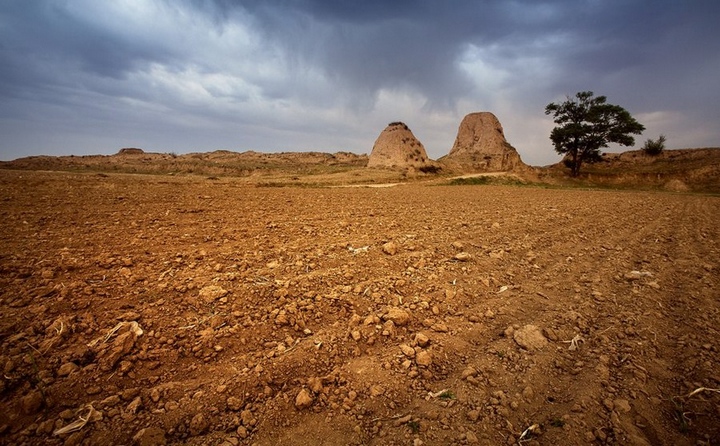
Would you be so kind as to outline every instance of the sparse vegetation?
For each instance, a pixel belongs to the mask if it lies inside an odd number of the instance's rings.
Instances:
[[[657,140],[647,139],[642,149],[647,155],[656,156],[660,154],[664,151],[666,139],[665,135],[660,135]]]

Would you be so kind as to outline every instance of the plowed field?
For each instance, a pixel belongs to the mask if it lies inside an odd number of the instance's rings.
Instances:
[[[11,445],[159,445],[163,444],[274,445],[575,445],[579,444],[668,445],[718,444],[720,432],[720,197],[685,194],[544,189],[527,187],[402,185],[389,188],[261,188],[233,180],[189,177],[0,171],[0,372],[0,443]]]

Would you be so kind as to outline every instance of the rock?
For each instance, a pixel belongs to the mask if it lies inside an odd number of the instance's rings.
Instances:
[[[515,149],[506,141],[502,127],[496,116],[489,112],[479,112],[466,115],[460,124],[455,142],[448,155],[441,159],[442,163],[461,168],[462,170],[479,172],[506,171],[526,167]]]
[[[393,241],[383,244],[382,249],[383,252],[388,255],[395,255],[397,252],[397,246]]]
[[[467,412],[466,416],[469,421],[475,422],[479,419],[480,415],[480,411],[478,410],[471,410]]]
[[[133,437],[136,446],[162,446],[166,445],[165,431],[157,427],[147,427],[149,428],[144,428],[137,432]]]
[[[417,140],[407,125],[401,122],[393,122],[386,127],[379,135],[374,145],[368,161],[367,167],[408,168],[406,167],[418,168],[432,165],[421,142]]]
[[[376,397],[384,394],[384,389],[382,386],[378,385],[374,385],[370,387],[370,393],[371,397]]]
[[[44,403],[44,399],[40,391],[32,391],[21,399],[21,406],[22,412],[27,415],[31,415],[36,413],[40,410]]]
[[[415,357],[415,351],[413,348],[406,344],[402,344],[401,343],[400,348],[402,352],[406,357],[411,358]]]
[[[243,406],[244,405],[242,400],[236,397],[232,396],[226,400],[227,408],[233,411],[239,411]]]
[[[362,338],[362,335],[360,331],[358,330],[354,330],[351,332],[351,336],[353,340],[358,341]]]
[[[432,364],[433,358],[432,360],[432,355],[426,350],[424,350],[417,353],[416,353],[415,357],[415,361],[418,366],[424,367],[428,367]]]
[[[454,255],[454,259],[458,261],[465,262],[469,260],[470,258],[471,257],[469,253],[465,252],[461,252]]]
[[[299,409],[303,409],[311,406],[313,402],[313,399],[309,392],[305,389],[302,389],[296,397],[295,402],[295,406]]]
[[[444,323],[440,322],[433,324],[430,328],[434,331],[442,333],[447,333],[449,330],[448,326]]]
[[[542,349],[549,343],[539,328],[533,325],[526,325],[512,334],[515,341],[518,345],[530,351]]]
[[[248,432],[247,428],[243,426],[239,426],[236,431],[237,434],[240,439],[244,439],[247,438],[248,434]]]
[[[138,396],[130,402],[126,408],[126,413],[136,414],[139,409],[140,409],[142,405],[142,401],[140,397]]]
[[[210,285],[200,289],[199,293],[199,297],[207,303],[211,303],[227,295],[228,291],[219,286],[215,285]]]
[[[415,342],[416,342],[418,346],[423,347],[423,348],[428,346],[430,342],[430,340],[426,334],[422,333],[417,333],[415,336]]]
[[[528,386],[523,389],[522,394],[523,398],[527,401],[529,402],[533,399],[534,395],[534,391],[533,391],[532,387]]]
[[[209,426],[209,422],[202,413],[199,413],[194,416],[190,422],[189,427],[189,432],[191,436],[195,436],[199,435],[203,433],[207,430]]]
[[[102,353],[100,359],[100,368],[104,371],[110,371],[117,364],[120,359],[131,351],[135,345],[136,339],[144,333],[137,323],[133,321],[129,323],[124,322],[122,327],[117,332],[119,333],[112,343],[111,346]]]
[[[255,425],[257,421],[253,414],[250,410],[243,410],[240,417],[242,421],[242,424],[247,427],[251,427]]]
[[[322,378],[318,377],[313,377],[308,379],[308,386],[312,392],[316,394],[322,392],[323,388],[323,382]]]
[[[468,379],[466,378],[474,376],[478,373],[477,372],[472,366],[467,366],[463,371],[461,374],[461,378],[464,379]]]
[[[614,407],[618,412],[623,413],[627,413],[631,411],[631,408],[628,400],[624,399],[617,399],[612,403],[614,403]]]
[[[406,311],[400,308],[392,307],[387,312],[383,317],[383,320],[387,321],[391,321],[397,326],[401,326],[405,325],[409,322],[410,318],[410,314]]]
[[[472,431],[468,430],[465,435],[468,444],[478,444],[479,440],[475,433]]]
[[[75,371],[79,369],[79,366],[72,362],[67,362],[60,366],[60,367],[57,372],[57,376],[64,377],[68,376]]]

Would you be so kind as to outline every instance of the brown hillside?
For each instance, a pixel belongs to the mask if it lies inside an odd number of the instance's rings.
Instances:
[[[699,149],[686,149],[666,150],[656,156],[647,155],[641,150],[603,154],[602,161],[592,164],[583,164],[580,180],[594,185],[642,188],[658,188],[675,191],[720,192],[720,148],[701,148]],[[549,167],[548,173],[552,176],[564,175],[568,169],[561,162]]]

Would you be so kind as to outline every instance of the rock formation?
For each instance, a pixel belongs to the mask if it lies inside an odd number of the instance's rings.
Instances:
[[[428,166],[432,164],[427,155],[423,145],[416,138],[410,130],[407,125],[401,122],[393,122],[386,127],[380,134],[375,143],[369,158],[367,167],[416,168],[420,168],[424,166]]]
[[[449,154],[440,160],[454,168],[468,171],[487,172],[516,170],[518,168],[526,167],[516,150],[506,141],[502,127],[495,115],[489,112],[477,112],[466,115],[460,124],[455,142]]]

